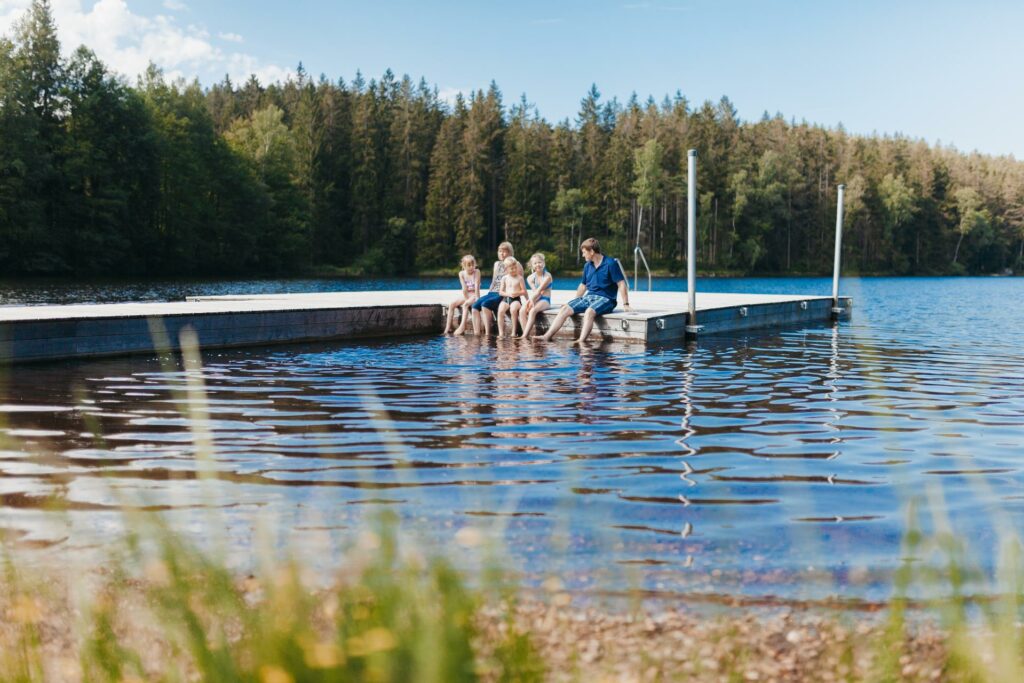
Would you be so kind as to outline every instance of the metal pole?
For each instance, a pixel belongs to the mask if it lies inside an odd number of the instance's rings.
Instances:
[[[832,313],[836,316],[843,314],[846,311],[840,306],[839,297],[839,283],[841,259],[841,250],[844,204],[844,195],[845,185],[839,184],[838,189],[836,229],[834,261],[833,283],[832,294],[833,304]]]
[[[686,327],[686,334],[695,335],[700,332],[701,328],[697,323],[696,312],[696,227],[697,205],[697,185],[696,181],[697,163],[697,150],[691,148],[688,152],[688,186],[687,197],[688,201],[687,224],[687,275],[689,323]]]
[[[634,282],[633,287],[634,291],[638,291],[638,276],[640,243],[640,230],[642,225],[643,205],[639,204],[639,214],[637,231],[636,242],[634,250]]]

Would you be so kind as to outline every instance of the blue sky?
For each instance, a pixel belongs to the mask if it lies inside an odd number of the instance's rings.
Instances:
[[[200,2],[193,0],[51,0],[64,42],[86,42],[112,67],[131,76],[151,58],[172,75],[196,76],[205,83],[255,72],[265,81],[283,78],[302,60],[309,73],[350,80],[359,68],[369,79],[388,69],[426,79],[446,95],[499,83],[508,104],[524,94],[550,122],[574,116],[589,85],[595,82],[605,98],[672,94],[678,89],[694,104],[728,95],[744,120],[757,119],[765,111],[861,133],[897,133],[989,154],[1012,154],[1024,160],[1024,48],[1024,2],[981,0],[977,2],[791,2],[710,0],[521,2],[316,2],[311,0],[230,2]],[[0,30],[4,31],[29,0],[0,0]]]

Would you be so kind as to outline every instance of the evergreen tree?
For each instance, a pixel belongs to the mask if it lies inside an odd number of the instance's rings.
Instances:
[[[422,82],[417,89],[406,75],[398,85],[390,134],[392,181],[390,192],[392,199],[389,203],[395,216],[412,223],[423,220],[431,154],[434,140],[437,135],[434,111],[437,105],[430,90]]]
[[[502,130],[502,117],[500,95],[494,87],[485,95],[481,90],[474,94],[470,102],[463,131],[461,175],[456,223],[456,242],[459,251],[470,253],[490,252],[504,236],[497,233],[497,221],[498,179]]]
[[[17,268],[31,272],[66,272],[70,266],[63,259],[58,245],[62,237],[62,209],[65,203],[60,154],[66,144],[61,121],[67,106],[62,96],[64,69],[60,56],[60,45],[48,0],[34,0],[17,26],[13,50],[7,50],[11,61],[7,69],[9,80],[4,98],[11,111],[5,118],[15,135],[12,139],[14,148],[8,153],[19,162],[10,166],[30,203],[22,210],[14,209],[25,222],[16,228],[19,238]]]
[[[591,234],[605,240],[610,252],[628,251],[638,233],[654,268],[681,267],[686,218],[687,150],[698,149],[698,253],[703,265],[739,273],[827,273],[831,268],[837,182],[846,183],[844,267],[863,273],[984,273],[1024,267],[1024,164],[1011,158],[966,154],[902,136],[859,136],[766,113],[756,122],[744,122],[728,97],[693,108],[684,95],[603,101],[595,84],[583,95],[577,117],[551,126],[524,98],[506,115],[497,83],[446,108],[426,82],[386,71],[377,81],[312,79],[301,66],[286,82],[262,85],[254,75],[238,86],[227,78],[207,89],[181,80],[169,83],[151,67],[132,88],[116,77],[85,47],[63,61],[49,2],[34,0],[10,38],[0,38],[0,266],[10,273],[271,273],[300,271],[314,264],[344,266],[375,274],[454,266],[460,254],[488,255],[501,239],[512,238],[522,252],[539,248],[572,261],[580,239]]]
[[[382,223],[381,193],[386,179],[382,179],[383,165],[383,153],[382,132],[379,127],[381,119],[379,93],[375,82],[371,81],[368,88],[364,88],[361,78],[357,74],[351,132],[351,146],[353,158],[352,171],[352,192],[351,199],[354,242],[354,252],[365,255],[375,243]]]
[[[81,47],[74,53],[66,69],[66,85],[63,95],[67,105],[65,148],[61,153],[66,195],[60,244],[63,259],[75,273],[108,273],[114,270],[142,272],[142,251],[145,247],[137,232],[158,200],[156,149],[149,134],[152,123],[139,95],[110,75],[103,64],[87,48]]]
[[[323,128],[319,148],[312,167],[311,241],[316,262],[330,264],[344,264],[351,258],[352,232],[351,206],[352,124],[351,112],[352,104],[351,96],[343,81],[333,84],[322,78],[317,87],[315,102],[319,112],[317,118]]]
[[[461,95],[459,95],[452,113],[442,124],[431,156],[429,185],[426,203],[426,219],[417,243],[418,264],[422,267],[436,267],[452,264],[456,258],[456,251],[477,255],[477,245],[468,243],[462,238],[456,240],[456,227],[460,214],[460,193],[462,189],[463,148],[467,111]]]
[[[550,129],[539,118],[531,116],[531,108],[524,95],[518,104],[512,108],[509,125],[504,134],[504,145],[505,155],[503,185],[503,211],[506,239],[530,251],[542,248],[548,249],[552,247],[547,210],[551,203],[548,162]]]
[[[15,45],[7,39],[0,39],[0,264],[6,273],[29,270],[30,256],[45,243],[43,200],[38,177],[40,170],[37,165],[42,154],[37,137],[38,119],[30,114],[21,86],[19,66],[15,58]]]

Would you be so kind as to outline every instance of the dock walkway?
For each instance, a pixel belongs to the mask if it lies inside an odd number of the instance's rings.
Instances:
[[[194,297],[182,302],[160,302],[0,307],[0,363],[25,362],[154,352],[154,330],[174,349],[182,329],[194,328],[204,349],[298,342],[439,333],[443,329],[445,308],[455,295],[451,290],[416,290]],[[701,335],[831,320],[832,298],[780,295],[697,293],[697,322],[703,327]],[[683,339],[688,321],[686,292],[631,292],[632,312],[621,310],[599,318],[594,333],[610,339],[654,343]],[[560,304],[574,296],[572,291],[554,290],[551,318]],[[575,336],[579,318],[568,320],[558,336]],[[841,304],[849,312],[851,301],[843,298]],[[538,321],[542,330],[547,321]]]

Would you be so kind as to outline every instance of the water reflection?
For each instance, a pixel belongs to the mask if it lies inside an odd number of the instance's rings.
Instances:
[[[886,301],[860,305],[854,322],[760,335],[702,338],[698,344],[649,348],[613,343],[576,347],[466,338],[425,338],[376,343],[301,346],[209,353],[202,368],[208,414],[203,420],[217,454],[217,506],[240,549],[261,514],[280,519],[299,548],[315,530],[332,529],[342,538],[377,508],[390,507],[442,548],[464,524],[491,525],[507,540],[512,561],[529,577],[556,567],[571,582],[603,581],[611,589],[637,583],[653,591],[774,593],[813,600],[838,590],[870,599],[886,592],[889,573],[898,561],[905,500],[939,481],[952,526],[977,544],[979,558],[995,539],[991,510],[999,505],[1005,528],[1019,527],[1024,518],[1024,483],[1017,453],[1024,434],[1024,362],[1007,334],[1024,321],[1000,319],[984,349],[950,338],[932,310],[893,312]],[[194,530],[204,505],[196,462],[186,373],[148,358],[10,368],[0,392],[0,526],[9,542],[47,549],[99,545],[117,524],[115,509],[123,503],[180,514],[182,527]],[[62,507],[61,524],[47,526],[49,505]]]
[[[680,422],[681,437],[676,440],[677,445],[683,450],[681,464],[683,470],[679,475],[680,479],[690,488],[697,487],[697,481],[689,476],[695,474],[695,470],[690,464],[688,458],[697,454],[696,450],[689,445],[687,440],[697,432],[690,426],[694,410],[694,403],[692,396],[694,380],[693,357],[697,350],[696,341],[686,344],[686,352],[682,361],[682,386],[680,396],[680,401],[682,408],[682,416]],[[680,532],[680,537],[684,539],[693,534],[693,524],[689,521],[685,521]],[[693,568],[694,560],[693,554],[686,554],[682,564],[684,568]],[[682,501],[687,499],[681,493]]]

